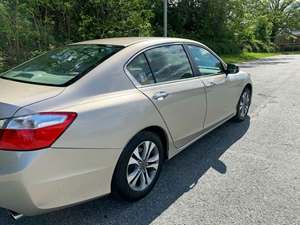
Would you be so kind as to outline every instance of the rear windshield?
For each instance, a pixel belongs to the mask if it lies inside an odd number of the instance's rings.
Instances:
[[[23,82],[46,85],[57,86],[65,86],[73,82],[81,77],[124,47],[120,46],[93,45],[70,45],[50,51],[6,72],[1,75],[2,78],[12,80]]]

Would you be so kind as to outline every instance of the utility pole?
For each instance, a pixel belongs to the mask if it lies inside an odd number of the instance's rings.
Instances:
[[[167,35],[167,28],[168,30],[167,26],[168,26],[167,20],[168,20],[167,16],[168,12],[167,14],[168,8],[168,0],[163,0],[164,2],[164,37],[167,37],[168,33]]]

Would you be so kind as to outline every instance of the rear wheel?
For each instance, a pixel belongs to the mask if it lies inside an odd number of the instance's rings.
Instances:
[[[251,102],[251,90],[249,88],[245,88],[240,97],[237,107],[237,113],[234,119],[237,121],[244,121],[246,118],[248,114]]]
[[[142,198],[150,192],[153,188],[158,179],[163,161],[163,146],[161,141],[159,137],[154,133],[145,131],[140,133],[133,138],[125,148],[121,155],[115,170],[112,183],[112,190],[113,194],[123,198],[124,199],[130,201],[134,201],[138,200]]]

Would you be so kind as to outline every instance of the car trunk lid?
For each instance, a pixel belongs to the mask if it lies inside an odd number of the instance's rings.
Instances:
[[[12,117],[17,110],[25,106],[45,100],[56,96],[60,94],[65,89],[62,87],[54,87],[50,86],[38,85],[31,84],[19,82],[4,79],[0,79],[0,119]]]

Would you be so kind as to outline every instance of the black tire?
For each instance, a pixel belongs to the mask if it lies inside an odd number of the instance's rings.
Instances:
[[[251,99],[252,95],[251,91],[249,87],[246,87],[243,91],[239,99],[239,101],[237,105],[237,112],[234,118],[233,118],[235,122],[240,122],[244,121],[247,117],[251,103]],[[249,96],[248,109],[247,107],[246,113],[241,111],[240,107],[241,103],[243,100],[243,96],[245,93]]]
[[[114,173],[112,181],[112,192],[113,196],[129,201],[136,201],[146,196],[152,190],[158,179],[162,168],[164,153],[163,155],[164,148],[163,150],[163,145],[158,135],[147,131],[143,131],[136,135],[127,145],[121,154],[116,167]],[[158,150],[159,159],[158,168],[156,174],[148,187],[141,191],[137,191],[131,188],[127,179],[127,174],[128,164],[131,157],[138,146],[139,146],[146,141],[154,142]]]

